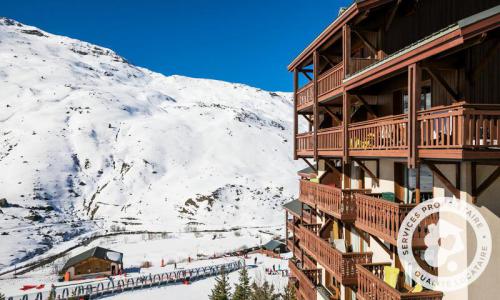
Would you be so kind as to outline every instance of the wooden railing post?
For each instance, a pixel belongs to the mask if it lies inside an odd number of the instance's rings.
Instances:
[[[314,51],[313,56],[313,70],[314,74],[313,81],[313,97],[314,103],[313,102],[314,123],[314,136],[313,140],[314,146],[314,160],[317,161],[318,159],[318,135],[317,137],[319,122],[319,114],[318,109],[319,111],[318,102],[318,78],[319,58],[318,51]]]
[[[420,135],[419,128],[417,120],[417,111],[420,107],[421,93],[421,69],[418,63],[415,63],[408,66],[408,136],[407,134],[408,142],[408,168],[415,168],[417,164],[418,158],[418,152],[417,148],[419,144],[419,139]]]

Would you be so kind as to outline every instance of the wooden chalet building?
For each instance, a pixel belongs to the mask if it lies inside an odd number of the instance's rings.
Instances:
[[[431,197],[448,196],[474,203],[486,211],[493,220],[490,225],[493,237],[498,234],[500,182],[500,0],[357,0],[347,8],[308,46],[288,66],[294,77],[294,158],[306,160],[310,168],[298,172],[300,191],[299,199],[286,205],[286,243],[293,255],[290,265],[298,299],[389,299],[465,299],[494,298],[496,270],[489,267],[480,279],[465,289],[454,293],[421,290],[405,275],[397,255],[396,242],[400,222],[413,207]],[[401,271],[394,287],[384,282],[384,265]],[[416,248],[424,247],[425,228],[414,239]],[[489,264],[500,266],[498,258],[493,257]],[[299,128],[308,128],[300,133]]]
[[[100,247],[94,247],[75,256],[70,258],[65,264],[60,273],[63,277],[65,281],[72,280],[78,280],[105,276],[118,275],[123,271],[123,254],[119,252],[114,251]]]

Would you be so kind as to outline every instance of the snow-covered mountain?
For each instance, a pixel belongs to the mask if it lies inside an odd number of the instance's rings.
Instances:
[[[293,175],[299,166],[292,161],[291,120],[292,103],[290,94],[269,92],[243,85],[212,80],[163,75],[132,65],[111,50],[73,39],[48,33],[6,18],[0,18],[0,242],[0,267],[17,262],[82,233],[104,228],[135,230],[182,230],[187,228],[207,229],[282,224],[284,219],[280,205],[295,196],[297,183]]]

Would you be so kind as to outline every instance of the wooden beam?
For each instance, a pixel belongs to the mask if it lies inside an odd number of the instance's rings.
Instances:
[[[336,115],[334,113],[330,108],[326,106],[322,106],[325,110],[333,119],[339,123],[342,123],[342,120]]]
[[[317,167],[316,167],[309,162],[306,158],[302,158],[306,163],[309,167],[311,167],[316,173],[317,171]]]
[[[426,66],[422,69],[425,69],[434,80],[440,84],[451,97],[452,97],[454,102],[456,102],[460,100],[459,94],[452,88],[450,86],[434,69],[429,66]]]
[[[372,171],[368,169],[361,160],[354,158],[353,159],[360,167],[363,171],[369,175],[376,184],[378,187],[379,185],[379,178],[375,176]]]
[[[415,190],[415,201],[418,205],[421,201],[421,197],[420,182],[420,164],[418,164],[416,168],[416,173]]]
[[[343,94],[343,158],[346,163],[348,161],[349,135],[348,129],[348,125],[350,122],[351,115],[350,112],[350,102],[349,95],[346,91]]]
[[[418,147],[419,143],[420,133],[417,120],[417,112],[420,108],[421,92],[421,69],[419,63],[415,63],[408,66],[408,130],[409,134],[407,135],[408,143],[408,168],[414,168],[417,166],[418,156]]]
[[[377,114],[371,107],[364,98],[360,95],[353,95],[367,108],[368,112],[373,116],[371,117],[377,118],[378,116]]]
[[[343,183],[342,189],[349,189],[351,185],[350,172],[351,174],[351,166],[348,160],[349,159],[343,159],[342,164]]]
[[[310,77],[307,73],[303,72],[300,72],[305,76],[311,81],[314,79]]]
[[[388,253],[391,259],[393,258],[393,254],[394,254],[389,247],[382,242],[377,236],[371,235],[371,236],[379,245],[382,249]]]
[[[313,69],[300,69],[300,72],[307,73],[313,73]]]
[[[293,147],[294,150],[293,155],[294,160],[297,160],[298,156],[297,155],[297,144],[298,124],[298,118],[297,107],[298,101],[297,97],[298,85],[298,73],[297,69],[294,69],[293,74],[294,72],[294,80],[293,78],[294,84],[294,95],[293,99],[294,103],[294,121],[293,119],[294,124]]]
[[[460,199],[460,190],[455,187],[446,177],[433,163],[427,162],[426,163],[434,174],[445,186],[457,199]]]
[[[495,182],[500,175],[500,167],[497,167],[479,186],[476,190],[476,194],[474,195],[476,198],[480,196],[493,182]]]
[[[345,24],[343,27],[342,32],[342,48],[343,60],[344,74],[344,78],[347,78],[350,73],[351,59],[351,31],[349,25]]]
[[[313,119],[311,119],[307,116],[304,114],[301,115],[310,123],[314,122],[311,120]]]
[[[319,62],[319,55],[317,50],[313,52],[314,79],[313,82],[313,96],[314,104],[313,102],[314,124],[313,141],[314,149],[313,147],[314,160],[317,161],[318,159],[318,134],[319,118],[318,95],[318,84],[317,82],[319,74],[318,72]]]
[[[336,65],[325,55],[321,55],[322,58],[326,60],[325,61],[331,66],[333,67]]]
[[[360,39],[371,52],[376,56],[378,51],[363,35],[357,30],[353,30],[353,31]]]
[[[394,7],[393,8],[390,13],[385,25],[384,30],[387,31],[390,27],[395,16],[399,6],[401,2],[401,0],[397,0]]]
[[[328,167],[331,167],[329,168],[333,171],[331,172],[342,175],[341,171],[340,171],[333,165],[332,165],[328,159],[326,159],[324,160]]]

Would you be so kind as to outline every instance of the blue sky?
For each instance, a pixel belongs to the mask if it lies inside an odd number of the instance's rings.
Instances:
[[[168,75],[177,74],[194,77],[209,78],[243,83],[269,90],[292,91],[292,75],[285,70],[288,63],[336,17],[340,6],[349,6],[351,0],[330,1],[262,0],[186,0],[180,1],[126,0],[118,1],[106,0],[64,1],[60,0],[26,1],[0,1],[0,15],[15,19],[23,23],[39,27],[49,32],[68,36],[111,48],[134,64]]]

